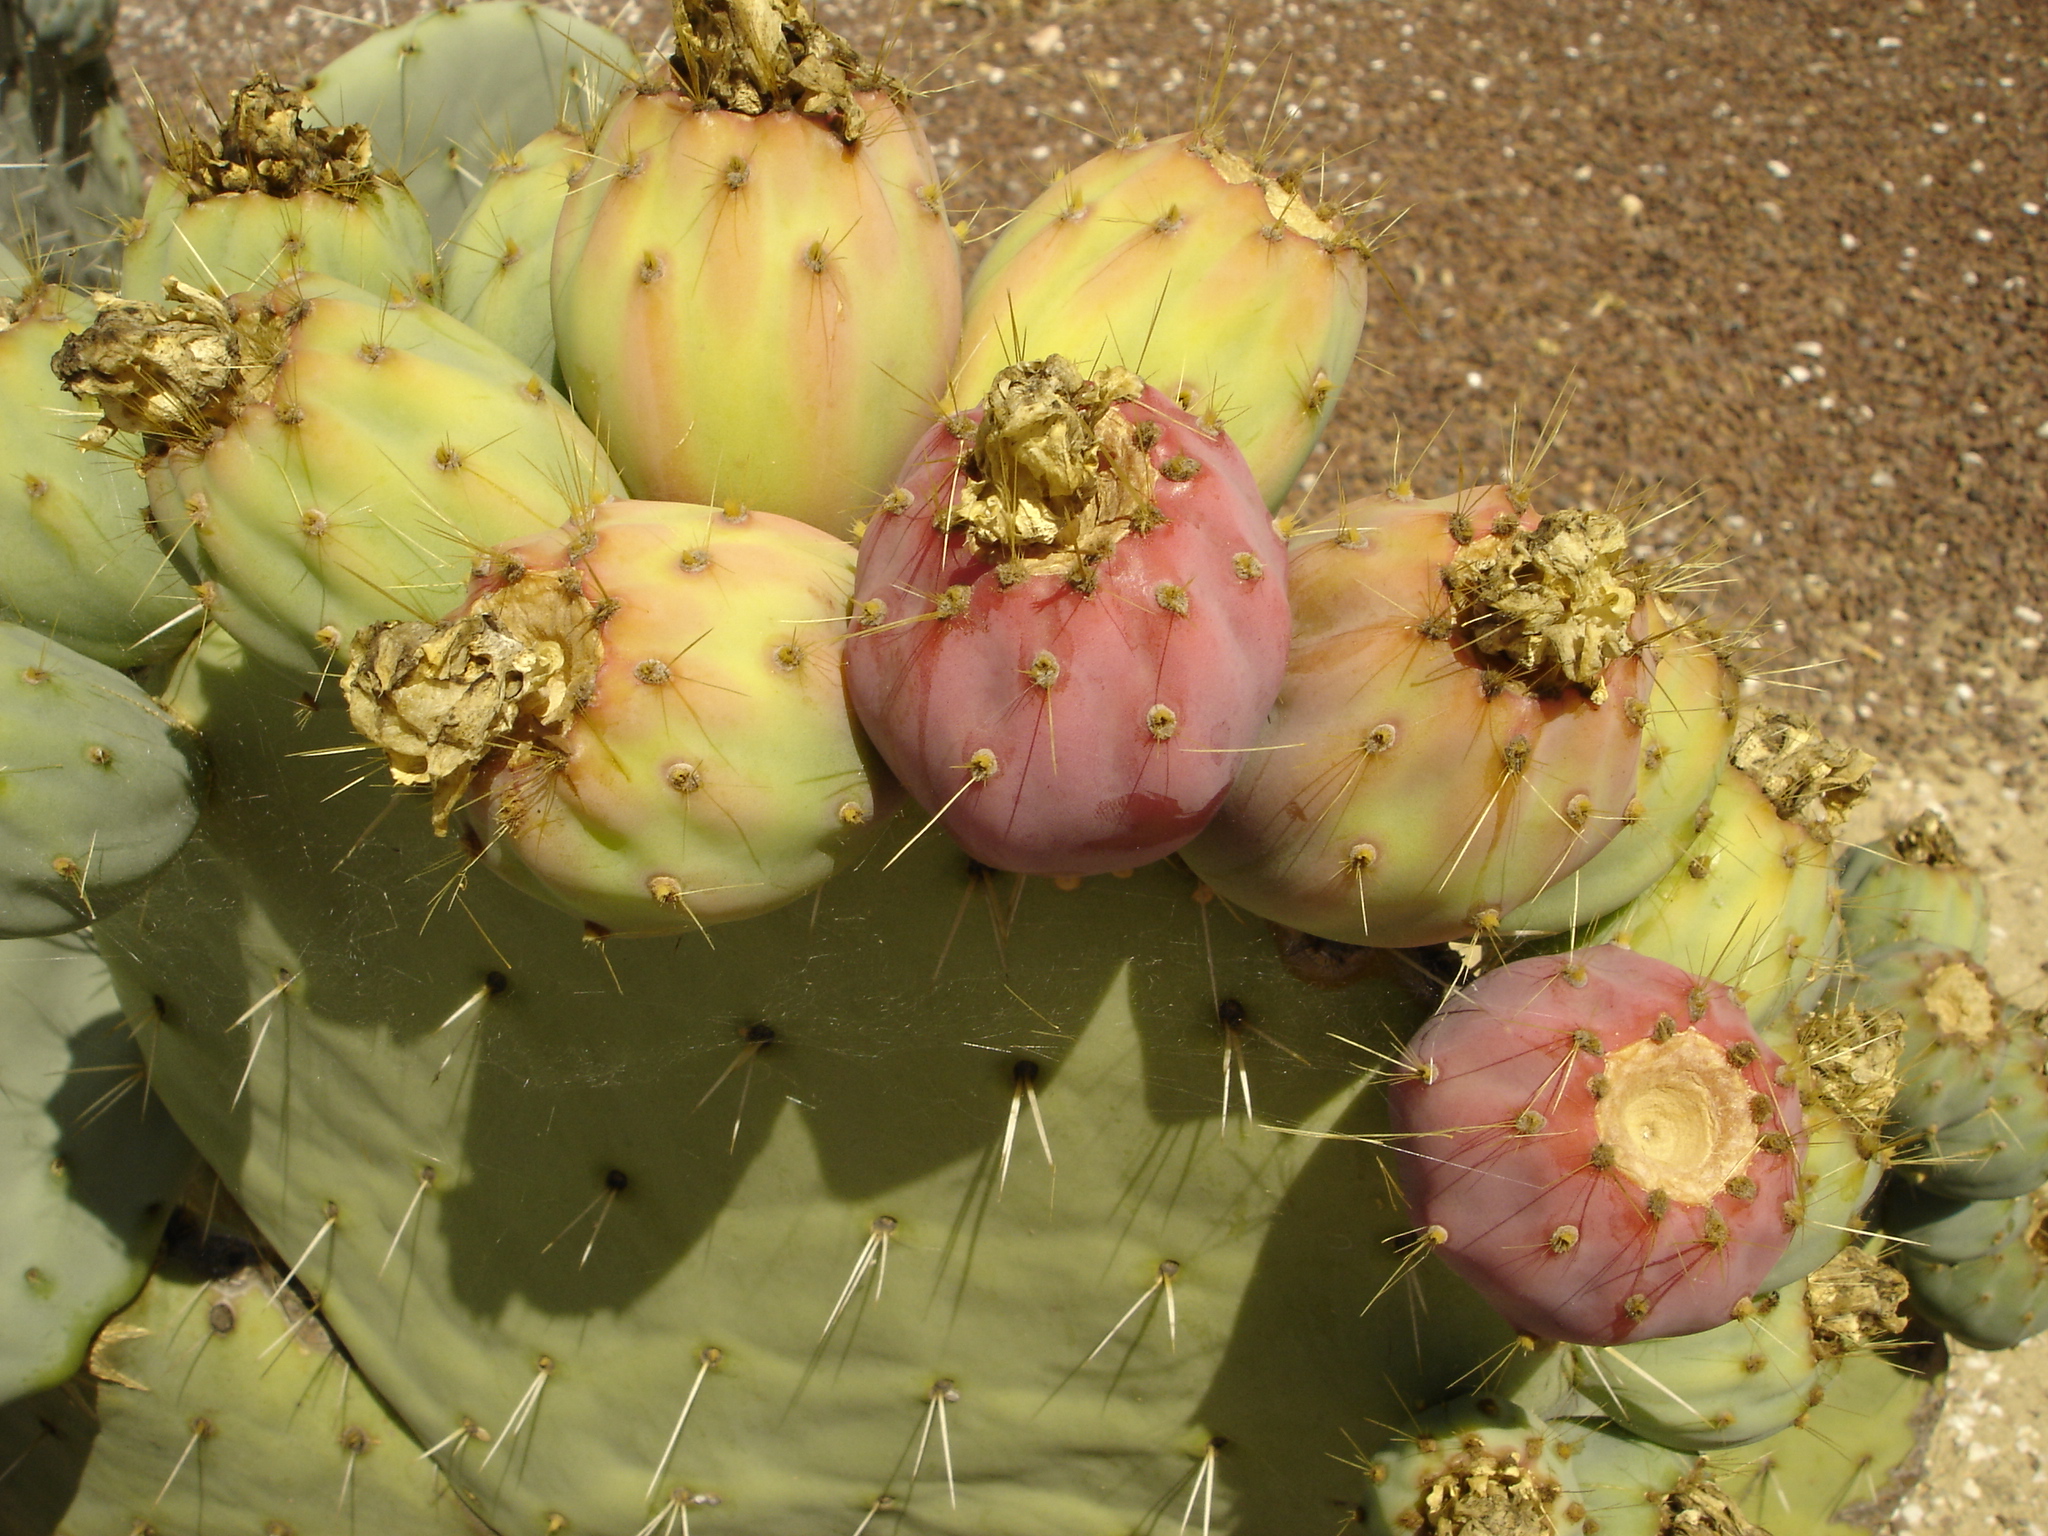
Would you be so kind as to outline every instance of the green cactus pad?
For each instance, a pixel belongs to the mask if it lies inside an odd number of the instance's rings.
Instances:
[[[408,22],[378,32],[330,63],[307,83],[312,105],[335,127],[358,122],[369,127],[379,168],[397,174],[426,211],[435,238],[444,239],[457,228],[481,180],[495,160],[552,126],[593,128],[638,72],[640,62],[626,41],[596,23],[526,0],[476,0],[426,9]]]
[[[1895,1259],[1911,1283],[1913,1308],[1920,1316],[1975,1349],[1994,1350],[2011,1348],[2048,1328],[2048,1226],[2044,1226],[2044,1204],[2039,1192],[2028,1198],[2024,1221],[2009,1225],[2002,1221],[2000,1234],[1985,1253],[1952,1263],[1936,1261],[1902,1244]]]
[[[17,625],[0,624],[0,938],[55,934],[81,928],[133,899],[184,843],[199,816],[190,745],[178,723],[125,676]]]
[[[1896,1239],[1900,1253],[1914,1264],[1955,1264],[1982,1257],[2024,1233],[2034,1214],[2031,1195],[1999,1200],[1954,1200],[1933,1194],[1902,1181],[1887,1188],[1882,1207],[1882,1231]]]
[[[6,1267],[0,1274],[0,1402],[53,1386],[79,1368],[99,1322],[140,1288],[179,1187],[193,1163],[191,1149],[147,1088],[145,1062],[115,1004],[105,966],[81,938],[17,939],[0,943],[0,1232],[8,1233]]]
[[[808,902],[686,942],[587,944],[573,921],[490,881],[466,885],[429,837],[378,819],[382,796],[359,793],[322,807],[347,772],[319,752],[348,738],[331,709],[301,727],[260,676],[216,672],[194,687],[229,802],[255,813],[222,820],[119,939],[129,987],[164,1000],[154,1047],[161,1090],[279,1251],[294,1255],[364,1372],[429,1443],[474,1420],[496,1438],[450,1441],[439,1457],[500,1528],[537,1529],[553,1511],[585,1528],[637,1530],[678,1487],[715,1498],[731,1532],[852,1527],[885,1500],[913,1503],[922,1528],[997,1536],[1120,1532],[1192,1497],[1244,1530],[1298,1530],[1362,1488],[1351,1448],[1514,1353],[1510,1331],[1455,1285],[1414,1293],[1404,1211],[1371,1145],[1278,1134],[1268,1124],[1373,1137],[1382,1121],[1359,1071],[1432,1007],[1386,967],[1336,991],[1299,979],[1268,931],[1196,902],[1193,881],[1165,866],[1067,892],[973,872],[934,835],[889,867],[879,854]]]
[[[98,1331],[88,1367],[59,1394],[0,1408],[0,1458],[20,1525],[0,1511],[0,1530],[11,1536],[99,1536],[117,1530],[291,1532],[293,1536],[358,1536],[364,1531],[473,1533],[479,1528],[410,1436],[358,1374],[305,1299],[249,1243],[203,1229],[201,1215],[182,1212],[165,1261],[139,1297]]]

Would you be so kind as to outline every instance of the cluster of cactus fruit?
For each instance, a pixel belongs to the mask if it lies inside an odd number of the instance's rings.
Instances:
[[[1734,644],[1686,608],[1687,570],[1639,555],[1628,509],[1539,509],[1521,481],[1285,508],[1359,346],[1373,246],[1358,217],[1225,148],[1220,126],[1116,144],[1059,179],[994,241],[970,280],[911,94],[789,0],[680,0],[673,56],[643,62],[597,26],[514,0],[477,0],[377,34],[300,90],[259,74],[209,135],[170,135],[115,290],[86,294],[20,269],[0,310],[0,603],[1,1012],[0,1532],[677,1532],[1123,1532],[1808,1533],[1869,1528],[1912,1477],[1940,1394],[1942,1335],[2004,1348],[2048,1325],[2048,1029],[1989,988],[1984,887],[1931,819],[1869,849],[1835,846],[1870,759],[1744,697]]]

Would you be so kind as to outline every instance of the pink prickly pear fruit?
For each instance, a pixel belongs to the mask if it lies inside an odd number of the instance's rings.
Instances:
[[[1798,1175],[1806,1138],[1798,1094],[1728,988],[1616,945],[1514,962],[1479,979],[1422,1028],[1408,1045],[1406,1075],[1389,1089],[1390,1123],[1402,1153],[1399,1174],[1415,1219],[1442,1258],[1516,1327],[1542,1338],[1596,1345],[1698,1332],[1724,1323],[1770,1272],[1797,1227]]]
[[[1539,516],[1506,487],[1496,486],[1429,501],[1389,495],[1347,505],[1335,526],[1295,535],[1288,574],[1295,629],[1285,680],[1257,752],[1247,757],[1221,811],[1183,857],[1217,893],[1272,921],[1340,942],[1406,948],[1497,928],[1503,915],[1586,864],[1629,820],[1655,663],[1646,646],[1654,573],[1628,559],[1628,532],[1618,517],[1576,510]]]
[[[909,791],[975,859],[1027,874],[1080,875],[1128,868],[1169,855],[1196,834],[1221,801],[1279,686],[1289,635],[1284,546],[1235,447],[1128,372],[1112,368],[1089,378],[1059,356],[1003,370],[984,405],[933,429],[866,530],[860,554],[847,673],[854,706],[877,748]]]
[[[676,89],[628,94],[610,111],[590,159],[572,178],[553,247],[552,302],[557,361],[571,398],[612,454],[634,496],[696,502],[736,501],[841,533],[883,492],[936,412],[960,329],[961,263],[930,148],[902,86],[859,60],[849,45],[812,21],[797,0],[721,5],[685,0],[677,8]]]
[[[1120,363],[1143,373],[1205,420],[1224,416],[1270,507],[1278,508],[1333,410],[1359,345],[1365,319],[1370,245],[1334,206],[1317,206],[1296,177],[1268,175],[1203,131],[1148,141],[1130,137],[1063,176],[1015,217],[992,244],[972,279],[953,384],[956,399],[978,399],[1019,344],[1036,357],[1053,353]]]
[[[867,846],[895,791],[875,774],[843,696],[841,623],[852,584],[853,551],[844,542],[795,521],[740,509],[624,501],[609,503],[555,533],[497,550],[480,561],[467,604],[443,624],[377,624],[358,635],[343,685],[353,723],[389,754],[396,781],[433,788],[437,831],[455,819],[475,854],[513,883],[613,934],[683,932],[768,911],[819,885]]]

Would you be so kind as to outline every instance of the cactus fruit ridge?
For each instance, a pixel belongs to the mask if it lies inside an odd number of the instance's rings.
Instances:
[[[1740,678],[1725,660],[1725,645],[1710,633],[1677,621],[1653,596],[1650,648],[1656,658],[1655,683],[1648,701],[1636,790],[1616,837],[1583,866],[1501,919],[1503,929],[1510,932],[1557,932],[1575,929],[1619,908],[1647,890],[1685,858],[1735,732]]]
[[[1294,535],[1288,568],[1294,630],[1285,680],[1257,752],[1246,759],[1218,816],[1183,856],[1221,896],[1271,920],[1341,942],[1408,948],[1498,927],[1501,917],[1583,865],[1620,832],[1636,792],[1643,725],[1654,680],[1644,601],[1658,574],[1629,560],[1624,527],[1606,513],[1562,512],[1540,518],[1499,485],[1426,502],[1392,495],[1346,505],[1331,526]]]
[[[481,563],[470,601],[444,624],[384,623],[357,635],[341,687],[357,729],[388,751],[398,783],[432,786],[437,830],[458,807],[468,846],[506,877],[613,934],[686,931],[771,910],[823,883],[867,847],[893,795],[873,781],[843,694],[841,620],[853,582],[853,553],[843,542],[799,522],[740,510],[625,501],[610,503],[559,532],[496,552]]]
[[[97,311],[89,297],[32,281],[14,300],[0,298],[0,413],[12,426],[0,439],[0,545],[7,553],[0,571],[0,614],[109,666],[127,668],[172,658],[190,642],[201,609],[149,533],[146,489],[132,467],[141,447],[128,437],[107,455],[83,455],[75,442],[77,402],[65,393],[50,370],[50,357],[65,338],[89,327]]]
[[[437,619],[460,598],[473,555],[490,545],[543,533],[623,490],[600,448],[562,400],[529,370],[463,324],[427,305],[383,300],[335,280],[308,275],[267,292],[218,301],[186,287],[175,304],[108,301],[93,327],[67,340],[52,364],[69,390],[96,398],[107,430],[140,430],[158,534],[198,588],[212,618],[267,662],[294,674],[317,673],[359,627],[388,618]]]
[[[1418,1226],[1433,1233],[1434,1250],[1519,1327],[1541,1338],[1600,1344],[1694,1332],[1726,1321],[1785,1249],[1805,1132],[1797,1095],[1779,1082],[1780,1059],[1758,1040],[1727,988],[1616,946],[1517,961],[1474,982],[1408,1043],[1405,1074],[1389,1088],[1392,1123],[1406,1150],[1399,1172]]]
[[[985,406],[933,428],[864,533],[847,673],[854,706],[877,748],[911,793],[971,855],[997,868],[1033,874],[1081,875],[1127,869],[1171,854],[1202,828],[1256,737],[1278,687],[1287,647],[1286,554],[1236,448],[1123,369],[1086,377],[1058,355],[1000,373]]]
[[[199,818],[193,744],[172,716],[128,677],[16,625],[0,623],[0,938],[57,934],[78,930],[136,897],[178,852]]]
[[[1738,994],[1757,1028],[1769,1030],[1820,969],[1825,971],[1839,941],[1830,846],[1805,821],[1782,818],[1762,788],[1744,770],[1724,761],[1709,799],[1696,815],[1699,830],[1682,860],[1651,888],[1625,907],[1571,931],[1573,943],[1617,942],[1726,984]]]
[[[430,295],[434,284],[434,242],[421,208],[404,186],[373,171],[368,133],[359,123],[329,129],[308,121],[308,99],[261,72],[234,93],[218,137],[165,133],[166,168],[153,184],[123,257],[122,292],[131,299],[154,300],[163,297],[167,278],[221,294],[274,286],[298,272],[318,272],[376,293],[401,297]]]
[[[492,165],[488,179],[460,225],[441,250],[440,305],[551,382],[558,382],[550,310],[550,268],[554,231],[573,175],[589,161],[589,142],[584,132],[559,126],[540,135]]]
[[[380,170],[400,177],[426,212],[435,239],[444,240],[456,229],[493,161],[556,125],[589,130],[638,75],[639,59],[626,40],[594,22],[526,0],[473,0],[427,7],[410,20],[374,33],[319,71],[305,86],[312,107],[332,127],[361,123],[369,129]]]
[[[793,2],[779,11],[760,0],[738,7],[685,6],[678,19],[677,89],[633,93],[614,106],[563,207],[553,254],[553,320],[559,364],[570,394],[640,498],[715,503],[733,500],[845,535],[857,514],[889,489],[905,457],[934,416],[959,333],[960,256],[929,145],[896,84],[850,64],[847,46],[807,21]]]
[[[1202,132],[1124,141],[1058,179],[1004,228],[974,272],[952,394],[962,404],[980,398],[1004,364],[1057,351],[1091,368],[1112,364],[1138,371],[1207,422],[1226,424],[1245,455],[1269,508],[1289,494],[1343,387],[1363,333],[1370,248],[1336,209],[1316,207],[1296,177],[1273,178],[1220,144],[1213,134]]]

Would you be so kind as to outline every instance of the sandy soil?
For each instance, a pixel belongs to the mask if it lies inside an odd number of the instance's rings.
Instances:
[[[864,1],[825,9],[825,18],[913,75],[958,208],[984,236],[1056,174],[1129,126],[1162,133],[1219,118],[1386,237],[1378,259],[1387,291],[1322,458],[1316,499],[1375,485],[1417,457],[1426,493],[1498,473],[1564,400],[1563,425],[1543,464],[1555,502],[1616,499],[1681,510],[1644,526],[1644,543],[1722,566],[1707,601],[1754,640],[1757,683],[1883,758],[1876,793],[1855,827],[1868,835],[1931,804],[1945,810],[1997,892],[1995,976],[2016,1001],[2048,1002],[2034,916],[2048,875],[2048,785],[2043,785],[2048,514],[2047,75],[2036,0],[1811,0],[1782,8],[1745,0],[1300,0],[1130,0],[1066,6],[983,0],[908,8]],[[2042,1531],[2048,1340],[1999,1357],[1961,1351],[1929,1478],[1896,1515],[1901,1532]],[[119,59],[134,93],[172,110],[225,93],[254,64],[313,69],[361,33],[359,18],[411,14],[413,4],[149,0],[124,5]],[[630,0],[586,11],[653,45],[663,7]]]

